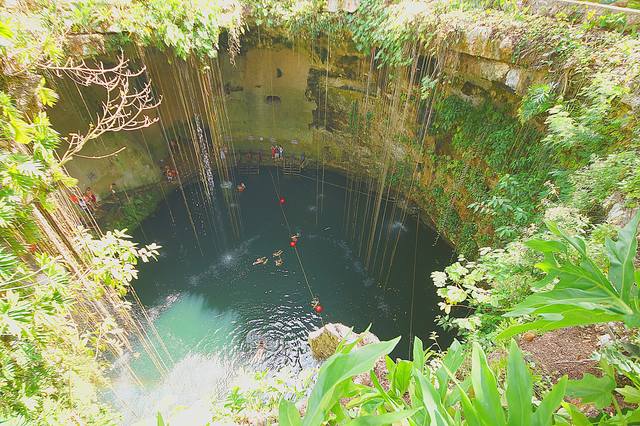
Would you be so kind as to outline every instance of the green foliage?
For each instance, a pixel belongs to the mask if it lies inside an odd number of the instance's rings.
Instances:
[[[571,199],[572,204],[584,212],[596,217],[601,216],[602,202],[618,191],[626,195],[628,199],[636,199],[640,188],[640,181],[636,182],[637,171],[640,167],[640,159],[634,149],[610,155],[604,158],[593,157],[589,164],[572,175],[571,179],[574,189]]]
[[[407,48],[407,42],[416,37],[413,29],[408,21],[409,17],[404,13],[402,8],[389,8],[383,0],[361,0],[357,13],[347,16],[346,23],[358,51],[369,54],[375,50],[375,58],[379,68],[384,65],[395,66],[409,65],[413,60]]]
[[[202,58],[213,58],[217,56],[218,46],[218,40],[221,30],[220,20],[222,9],[217,1],[195,1],[186,2],[178,0],[154,0],[149,2],[133,3],[130,12],[119,24],[123,29],[137,36],[143,44],[155,46],[161,48],[168,47],[172,49],[179,58],[186,59],[192,52]]]
[[[628,30],[627,17],[625,13],[608,13],[596,15],[595,11],[589,12],[582,25],[585,30],[590,30],[596,28],[606,30],[624,32]]]
[[[640,275],[634,269],[634,259],[637,252],[637,230],[640,219],[640,212],[619,232],[617,242],[607,239],[606,244],[607,253],[610,264],[607,277],[588,255],[584,239],[577,236],[571,236],[552,223],[547,224],[549,228],[561,241],[551,241],[531,240],[528,245],[544,254],[546,259],[536,266],[548,274],[537,286],[552,285],[551,289],[533,294],[506,315],[512,317],[533,316],[535,321],[513,326],[501,333],[501,337],[508,337],[527,330],[538,329],[550,330],[571,326],[618,321],[622,321],[630,327],[638,327],[640,323],[640,306],[638,302],[638,284],[636,280]],[[572,261],[568,256],[571,248],[577,252],[579,262]]]
[[[0,91],[0,141],[5,147],[14,142],[26,148],[12,152],[5,148],[0,151],[0,179],[2,183],[0,190],[0,235],[11,248],[20,254],[24,249],[24,244],[34,243],[38,237],[37,228],[34,217],[34,209],[37,204],[45,210],[49,207],[49,197],[57,184],[73,184],[74,180],[68,177],[58,165],[54,151],[59,143],[58,134],[51,127],[46,115],[42,110],[30,121],[17,109],[9,96]],[[36,91],[51,102],[55,99],[54,92],[44,87],[42,80]]]
[[[99,29],[108,27],[109,23],[113,20],[108,6],[108,2],[103,0],[82,0],[71,3],[70,13],[73,24],[71,29],[81,32],[93,32]]]
[[[475,344],[471,354],[471,372],[467,377],[458,371],[467,357],[463,346],[455,341],[447,352],[434,363],[426,364],[426,360],[435,354],[424,350],[419,339],[415,339],[413,349],[414,361],[397,360],[394,364],[388,357],[386,361],[388,389],[383,388],[375,371],[371,369],[376,358],[389,351],[397,340],[368,346],[353,350],[353,344],[326,360],[330,367],[321,369],[309,403],[312,409],[307,408],[305,416],[302,420],[295,405],[285,399],[280,402],[279,420],[282,425],[320,424],[324,422],[339,425],[379,425],[406,420],[401,424],[463,425],[554,425],[554,414],[562,402],[567,384],[566,377],[562,378],[542,399],[539,403],[534,405],[533,379],[515,342],[511,343],[507,362],[506,381],[498,380],[499,374],[491,369],[481,345]],[[357,385],[352,380],[354,374],[369,369],[372,386]]]
[[[553,92],[555,89],[555,84],[539,84],[530,86],[527,90],[527,94],[523,98],[520,106],[518,110],[518,117],[521,123],[525,123],[533,118],[538,116],[546,112],[555,104],[556,98],[555,94]]]
[[[7,264],[8,256],[0,251],[1,258],[3,283],[0,288],[4,296],[0,300],[0,333],[3,337],[0,341],[0,391],[3,403],[0,407],[0,419],[21,418],[31,424],[70,424],[79,420],[94,424],[115,424],[115,415],[108,407],[98,403],[95,385],[104,382],[101,365],[97,362],[94,350],[87,342],[87,337],[80,334],[70,315],[75,292],[79,291],[78,284],[70,278],[63,266],[55,260],[44,254],[36,255],[37,274],[33,273],[28,265],[13,258],[11,266]]]
[[[130,241],[130,237],[122,230],[108,231],[101,239],[95,239],[87,230],[81,229],[77,238],[77,243],[85,248],[86,260],[92,264],[92,268],[87,277],[96,284],[96,289],[101,289],[103,285],[113,288],[122,295],[127,294],[127,286],[138,276],[135,267],[140,259],[144,262],[151,260],[157,260],[158,251],[161,247],[154,243],[138,248],[136,244]]]
[[[367,345],[360,349],[351,351],[353,345],[347,346],[324,362],[319,372],[318,377],[308,400],[305,415],[302,424],[306,426],[319,424],[331,412],[340,412],[340,416],[347,415],[340,408],[340,400],[348,391],[352,384],[351,377],[363,373],[372,369],[377,359],[391,352],[399,340],[397,338],[391,341]]]
[[[427,100],[433,93],[437,85],[438,81],[437,79],[432,79],[429,75],[425,75],[420,82],[420,100]]]
[[[636,206],[640,200],[640,169],[638,157],[636,152],[636,161],[634,162],[634,166],[630,168],[629,173],[620,183],[621,190],[627,197],[630,201],[631,200]]]
[[[68,253],[65,262],[50,256],[52,231],[41,223],[57,207],[53,193],[75,184],[58,162],[56,152],[60,139],[43,110],[33,112],[28,116],[18,109],[8,95],[0,91],[0,240],[0,392],[2,399],[0,406],[0,419],[19,424],[115,424],[118,419],[108,406],[99,401],[97,387],[105,384],[101,353],[107,349],[116,353],[121,349],[123,330],[106,309],[92,313],[87,307],[99,305],[106,288],[111,287],[124,294],[125,288],[137,274],[136,265],[139,259],[146,261],[157,256],[156,245],[138,248],[121,232],[108,233],[99,240],[84,232],[79,233],[74,252],[85,262],[78,263],[87,267],[81,279],[66,270],[82,260]],[[52,106],[58,96],[41,80],[33,92],[41,107]],[[129,305],[113,297],[109,304],[125,313]],[[58,232],[54,238],[71,243],[75,235],[69,232]]]
[[[591,83],[580,92],[577,98],[567,101],[561,101],[549,110],[549,114],[546,121],[549,131],[543,142],[551,148],[560,156],[562,161],[567,165],[571,161],[578,161],[580,165],[593,153],[602,149],[604,144],[610,146],[624,138],[624,127],[628,121],[627,117],[619,115],[618,103],[627,90],[617,83],[616,77],[609,73],[601,72],[593,76]]]
[[[567,389],[567,393],[572,396],[580,398],[585,403],[593,403],[599,410],[612,404],[612,393],[616,386],[615,380],[611,377],[607,375],[600,377],[596,377],[587,372],[582,379],[570,381]]]
[[[133,194],[128,197],[126,202],[123,203],[119,210],[114,213],[114,217],[107,219],[110,228],[121,229],[129,229],[134,230],[148,217],[156,210],[161,199],[161,194],[154,192],[153,193]]]
[[[267,413],[272,411],[278,407],[284,394],[292,401],[299,401],[305,397],[309,386],[312,380],[312,376],[315,370],[311,369],[300,372],[294,371],[288,368],[284,368],[277,371],[270,371],[251,373],[240,373],[238,378],[231,384],[232,388],[226,398],[220,398],[214,403],[212,420],[214,424],[225,423],[252,423],[247,414],[256,412]]]

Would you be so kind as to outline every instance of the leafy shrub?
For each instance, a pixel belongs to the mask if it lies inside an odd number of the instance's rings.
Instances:
[[[582,211],[597,216],[601,215],[602,207],[602,202],[618,190],[628,194],[630,198],[634,198],[634,193],[640,186],[640,182],[635,184],[634,175],[640,166],[640,159],[635,151],[623,151],[603,158],[593,157],[588,165],[576,172],[571,178],[574,189],[572,196],[572,204]]]
[[[279,424],[283,426],[317,425],[326,422],[338,425],[380,425],[406,421],[412,424],[449,425],[477,425],[486,424],[499,425],[516,424],[549,425],[554,423],[554,413],[562,403],[568,379],[564,376],[534,407],[533,379],[515,342],[511,343],[504,382],[497,380],[498,374],[491,369],[484,352],[478,344],[474,344],[471,356],[471,371],[469,376],[459,380],[457,373],[466,358],[464,348],[455,341],[446,354],[432,364],[425,364],[434,354],[423,349],[422,342],[416,337],[413,348],[413,361],[386,359],[388,390],[383,388],[373,368],[375,360],[391,351],[399,339],[366,346],[352,351],[353,345],[339,351],[327,360],[319,372],[318,379],[309,399],[305,415],[301,418],[296,407],[284,398],[280,404]],[[352,377],[368,370],[373,386],[358,385],[353,382]]]
[[[640,301],[638,293],[638,281],[640,274],[635,272],[634,261],[638,246],[636,238],[640,217],[639,213],[619,232],[617,242],[607,239],[605,244],[610,265],[607,277],[588,255],[584,238],[577,236],[571,236],[551,222],[547,224],[552,233],[561,239],[558,241],[531,240],[526,245],[544,254],[545,260],[536,265],[548,275],[535,286],[542,291],[533,294],[506,315],[510,317],[533,317],[534,321],[513,326],[500,334],[504,338],[527,330],[538,329],[550,330],[571,326],[620,321],[631,327],[640,327]],[[572,260],[570,256],[572,248],[577,253],[578,261]],[[548,285],[552,287],[547,290],[542,289]]]
[[[553,84],[537,84],[529,87],[526,94],[523,98],[520,106],[518,110],[518,117],[521,123],[525,123],[533,118],[538,116],[548,111],[556,102],[556,98],[554,91],[557,85]]]

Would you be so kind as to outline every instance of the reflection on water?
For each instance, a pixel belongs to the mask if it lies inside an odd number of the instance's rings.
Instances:
[[[132,424],[134,419],[153,417],[159,407],[165,412],[176,411],[183,405],[191,408],[181,414],[197,417],[207,412],[213,394],[226,391],[232,371],[277,370],[287,366],[296,371],[316,365],[306,341],[309,332],[328,322],[341,322],[361,331],[368,326],[383,340],[402,335],[407,343],[411,319],[415,333],[424,339],[434,330],[448,338],[433,322],[438,312],[436,294],[430,283],[429,274],[449,263],[453,252],[431,230],[419,224],[411,217],[401,221],[400,210],[390,205],[383,221],[375,228],[367,221],[374,215],[361,209],[345,209],[345,193],[339,186],[325,186],[322,211],[316,223],[316,188],[313,180],[276,175],[274,181],[265,173],[260,176],[242,176],[247,188],[238,199],[242,233],[240,239],[233,240],[224,198],[215,193],[216,216],[196,206],[204,204],[196,187],[187,188],[192,216],[198,232],[199,249],[180,195],[174,193],[169,199],[175,221],[171,220],[168,210],[161,210],[143,224],[144,232],[135,238],[142,242],[159,241],[163,246],[161,259],[157,264],[142,265],[136,289],[166,347],[155,345],[169,373],[162,375],[141,346],[121,359],[114,373],[115,398],[124,401],[125,424]],[[362,258],[363,248],[350,239],[344,227],[347,220],[356,240],[375,229],[378,233],[372,256],[373,267]],[[289,246],[290,234],[296,232],[302,234],[297,246],[304,270],[300,266],[296,254]],[[312,296],[317,296],[325,309],[322,318],[310,308]],[[285,222],[273,184],[287,200],[283,207],[287,218]],[[400,344],[393,356],[407,356],[408,344]],[[420,259],[415,265],[415,302],[410,299],[415,258]],[[280,250],[284,264],[278,267],[272,254]],[[124,365],[129,365],[144,387],[138,386]],[[265,256],[269,259],[266,265],[252,265],[256,258]],[[200,424],[197,420],[180,423],[173,419],[170,424]],[[327,176],[339,183],[340,177],[327,172]],[[417,308],[410,319],[411,302]],[[351,211],[352,217],[345,217],[345,211]]]

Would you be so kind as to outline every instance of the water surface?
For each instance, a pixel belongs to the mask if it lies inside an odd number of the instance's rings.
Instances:
[[[150,404],[207,404],[197,392],[223,386],[233,368],[276,369],[286,365],[299,369],[315,365],[306,342],[308,333],[328,322],[341,322],[361,331],[371,324],[371,330],[382,339],[404,336],[394,355],[409,357],[409,331],[426,341],[432,330],[443,336],[443,345],[450,339],[434,322],[438,301],[429,276],[432,271],[441,269],[452,260],[452,250],[437,234],[391,201],[382,203],[372,242],[368,269],[366,261],[374,214],[375,198],[366,192],[366,184],[358,185],[360,192],[346,192],[347,181],[343,176],[326,172],[324,185],[317,184],[315,170],[308,171],[306,176],[282,176],[274,169],[262,168],[259,175],[239,177],[248,187],[243,193],[235,193],[235,184],[228,190],[217,184],[211,210],[201,188],[194,183],[185,188],[191,219],[187,212],[182,194],[175,191],[155,214],[144,222],[134,239],[141,242],[156,242],[163,246],[159,262],[142,265],[135,287],[142,302],[148,309],[168,351],[159,350],[169,371],[169,379],[162,380],[156,368],[142,348],[126,360],[145,386],[144,392],[122,376],[116,387],[130,402],[133,411],[152,411]],[[321,316],[311,308],[312,295],[317,296],[325,310]],[[265,341],[264,357],[254,359],[259,340]],[[296,251],[289,246],[291,233],[300,233]],[[272,254],[280,250],[284,265],[276,266]],[[264,256],[269,257],[266,265],[252,265],[255,259]],[[237,236],[230,217],[237,217],[240,231]]]

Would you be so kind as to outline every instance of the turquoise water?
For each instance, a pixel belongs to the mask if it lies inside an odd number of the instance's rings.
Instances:
[[[374,200],[366,191],[366,184],[355,185],[360,193],[345,191],[346,178],[327,172],[324,185],[317,185],[315,169],[304,176],[280,176],[276,169],[262,168],[259,176],[240,176],[247,188],[243,194],[217,186],[212,209],[208,208],[201,191],[195,183],[185,189],[197,235],[196,239],[181,193],[173,193],[154,215],[145,221],[134,238],[142,243],[154,241],[163,246],[159,262],[141,265],[136,291],[149,312],[168,351],[158,349],[170,373],[163,379],[142,348],[125,359],[145,386],[143,391],[123,374],[116,382],[116,391],[128,400],[134,413],[147,412],[158,403],[192,405],[201,397],[191,389],[223,389],[233,368],[276,369],[286,365],[300,369],[315,365],[306,342],[308,333],[328,322],[341,322],[361,331],[371,324],[371,330],[382,339],[404,336],[394,355],[408,357],[410,330],[426,341],[433,330],[442,336],[440,344],[447,344],[450,338],[434,322],[438,300],[429,276],[449,263],[454,255],[450,247],[431,230],[410,214],[402,221],[402,209],[391,201],[383,203],[375,232],[371,230]],[[318,298],[325,311],[319,316],[311,307],[312,294]],[[255,358],[258,340],[265,341],[264,357]],[[282,249],[283,266],[276,266],[272,253]],[[291,233],[300,233],[296,251],[289,246]],[[239,217],[240,233],[234,235],[231,216]],[[370,235],[373,239],[369,268],[365,259]],[[252,265],[255,259],[264,256],[270,260],[264,265]],[[278,196],[286,198],[281,209]]]

